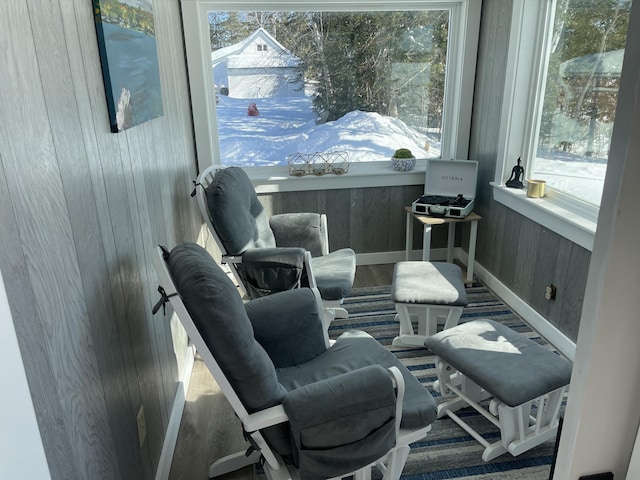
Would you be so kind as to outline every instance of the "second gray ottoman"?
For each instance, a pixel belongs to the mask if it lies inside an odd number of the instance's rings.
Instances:
[[[398,336],[393,339],[392,346],[408,346],[423,347],[425,338],[436,333],[439,319],[444,325],[444,329],[457,325],[463,310],[468,301],[460,267],[454,264],[442,262],[403,261],[396,264],[394,270],[391,294],[397,313],[396,319],[400,324],[400,331]],[[414,318],[417,323],[417,332],[415,331],[412,322]]]

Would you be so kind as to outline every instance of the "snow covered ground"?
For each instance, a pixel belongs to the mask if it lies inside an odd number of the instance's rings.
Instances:
[[[597,159],[555,151],[546,153],[539,152],[534,173],[530,177],[545,180],[549,187],[555,188],[589,203],[599,205],[601,200],[607,164],[605,159]]]
[[[439,158],[441,145],[435,136],[428,136],[415,131],[399,120],[373,113],[354,111],[335,121],[316,125],[317,115],[313,110],[311,98],[267,98],[251,100],[220,96],[217,111],[220,146],[223,163],[245,166],[264,166],[287,165],[287,155],[298,152],[303,153],[338,151],[348,151],[350,162],[389,160],[395,150],[399,148],[409,148],[417,158]],[[260,116],[247,116],[248,107],[251,102],[256,103]],[[428,141],[430,150],[424,149]]]
[[[218,128],[222,162],[227,165],[254,166],[266,166],[287,165],[287,155],[298,152],[305,153],[339,151],[348,151],[350,162],[387,161],[397,148],[409,148],[417,158],[439,158],[441,146],[436,136],[418,132],[399,120],[374,113],[354,111],[335,121],[316,125],[317,115],[313,110],[311,98],[264,98],[251,100],[220,96],[217,105]],[[553,152],[537,160],[535,173],[530,177],[545,180],[549,186],[558,188],[590,203],[599,204],[606,170],[606,161],[559,152]],[[255,101],[260,116],[248,116],[248,107]]]

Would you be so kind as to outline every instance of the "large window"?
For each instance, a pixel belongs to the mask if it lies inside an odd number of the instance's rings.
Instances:
[[[409,148],[417,158],[440,158],[450,10],[420,10],[416,11],[360,12],[282,12],[210,11],[213,79],[218,93],[215,106],[222,164],[248,167],[263,165],[286,165],[287,157],[296,153],[327,152],[337,151],[346,152],[351,162],[388,160],[396,149]]]
[[[593,205],[600,204],[615,113],[631,0],[558,0],[555,5],[552,34],[546,59],[547,72],[538,134],[535,153],[530,170],[532,177],[544,179],[549,187],[559,190]]]
[[[507,77],[503,102],[502,133],[494,193],[496,199],[587,248],[591,248],[605,176],[612,130],[615,119],[619,81],[622,68],[631,0],[556,0],[545,2],[542,9],[539,1],[515,0],[514,5]],[[545,199],[527,200],[524,193],[501,187],[509,177],[518,157],[522,160],[525,171],[523,180],[532,179],[546,180],[546,193]]]
[[[478,0],[390,2],[356,0],[348,3],[291,1],[269,2],[209,2],[198,0],[182,0],[199,165],[215,164],[284,168],[289,154],[346,151],[351,164],[387,161],[396,148],[409,148],[417,158],[467,158],[470,119],[480,5]]]

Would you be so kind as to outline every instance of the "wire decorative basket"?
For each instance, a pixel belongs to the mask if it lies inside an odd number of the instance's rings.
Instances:
[[[341,175],[347,173],[349,169],[349,156],[347,151],[335,151],[334,152],[292,153],[287,156],[287,161],[289,168],[289,176],[299,176],[310,175],[321,176],[327,174]]]

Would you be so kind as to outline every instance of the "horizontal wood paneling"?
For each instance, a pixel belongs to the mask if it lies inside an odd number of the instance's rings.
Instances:
[[[172,245],[184,240],[196,241],[200,223],[195,203],[189,196],[196,165],[178,1],[155,0],[156,36],[163,94],[164,116],[116,135],[110,132],[91,3],[83,0],[16,1],[0,3],[0,83],[11,88],[0,88],[0,220],[0,244],[4,247],[0,262],[52,477],[73,479],[120,478],[152,479],[157,466],[178,380],[177,358],[186,354],[187,336],[169,325],[168,317],[152,316],[151,306],[157,299],[156,278],[149,254],[156,243]],[[147,439],[140,449],[135,416],[141,404],[145,409]]]

